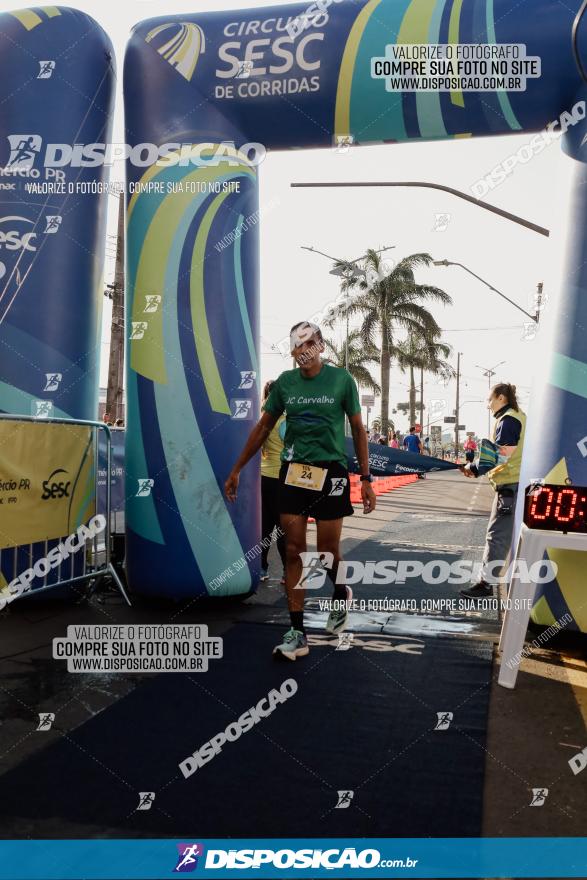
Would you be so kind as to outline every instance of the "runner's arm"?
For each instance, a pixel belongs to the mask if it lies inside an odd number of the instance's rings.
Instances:
[[[355,451],[361,474],[364,475],[369,475],[369,459],[367,435],[362,420],[361,412],[349,417]]]
[[[239,475],[241,470],[263,445],[280,417],[264,410],[260,419],[251,432],[240,455],[234,465],[225,483],[225,493],[228,501],[236,501]]]
[[[362,421],[361,412],[349,416],[349,418],[355,451],[361,474],[365,476],[369,474],[369,459],[367,435]],[[361,484],[361,495],[363,503],[363,512],[366,514],[370,513],[376,508],[376,497],[373,488],[369,482],[363,481]]]

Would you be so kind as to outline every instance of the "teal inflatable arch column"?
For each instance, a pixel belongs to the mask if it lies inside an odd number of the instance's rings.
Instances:
[[[246,592],[256,583],[259,567],[259,474],[251,464],[242,474],[240,501],[230,508],[223,499],[222,484],[258,413],[258,177],[263,149],[331,147],[342,137],[363,144],[539,131],[574,107],[584,85],[579,60],[587,56],[585,30],[580,20],[580,0],[570,0],[565,6],[542,0],[360,0],[342,0],[309,12],[306,4],[152,19],[136,25],[126,53],[125,76],[126,139],[135,149],[128,163],[128,325],[129,329],[127,486],[128,574],[135,590],[178,597]],[[372,65],[373,59],[389,59],[395,44],[523,44],[527,56],[541,59],[541,76],[528,78],[522,90],[466,91],[402,92]],[[545,356],[552,365],[552,381],[541,394],[545,406],[556,398],[561,423],[551,422],[549,448],[529,451],[531,470],[544,474],[564,455],[575,482],[587,482],[585,461],[564,438],[578,434],[587,422],[587,401],[580,387],[587,356],[587,338],[574,321],[583,319],[587,277],[577,273],[566,288],[559,331]],[[575,247],[581,253],[585,245],[585,205],[578,205],[582,222]],[[572,134],[580,145],[585,125],[579,122]],[[577,161],[582,162],[582,147],[576,146]]]
[[[113,47],[107,35],[89,15],[70,8],[47,6],[0,14],[0,412],[91,419],[97,418],[102,311],[108,168],[101,160],[91,162],[86,146],[100,144],[103,153],[110,139],[115,71]]]

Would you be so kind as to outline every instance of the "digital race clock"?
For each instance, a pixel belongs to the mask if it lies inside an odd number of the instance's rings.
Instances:
[[[564,486],[549,484],[541,484],[529,487],[526,493],[524,512],[524,523],[528,528],[564,532],[587,533],[587,487]]]

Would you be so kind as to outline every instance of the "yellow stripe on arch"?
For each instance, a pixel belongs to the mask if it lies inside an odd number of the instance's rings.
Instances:
[[[230,406],[226,396],[217,363],[206,314],[204,274],[206,247],[211,226],[215,216],[229,193],[227,192],[215,198],[206,212],[199,227],[196,237],[192,257],[190,275],[190,300],[192,324],[199,365],[211,408],[215,412],[230,414]]]
[[[463,2],[463,0],[454,0],[450,15],[449,26],[449,43],[454,45],[459,44],[460,18]],[[455,91],[451,91],[451,101],[454,105],[459,106],[464,108],[465,105],[463,92],[459,90]]]
[[[373,12],[383,0],[370,0],[360,12],[351,29],[344,51],[339,73],[339,77],[337,89],[335,115],[335,136],[343,136],[351,134],[350,127],[351,97],[352,84],[357,54],[365,29]]]
[[[397,44],[428,43],[428,32],[430,23],[436,4],[436,0],[412,0],[405,12],[397,37]]]
[[[41,18],[34,9],[25,9],[9,12],[15,18],[29,31],[43,23],[45,19]],[[40,11],[48,18],[51,18],[62,15],[58,7],[50,6],[46,7],[40,7]]]
[[[166,290],[167,259],[181,219],[194,199],[190,184],[196,180],[205,188],[226,173],[220,161],[217,166],[207,165],[194,168],[193,172],[183,177],[184,191],[168,195],[157,208],[144,239],[138,264],[133,296],[132,322],[144,321],[145,317],[142,311],[146,295],[155,293],[161,295],[162,301],[157,311],[148,315],[147,325],[143,338],[130,341],[130,361],[133,371],[159,384],[167,384],[167,374],[163,333],[163,317],[166,306],[166,297],[177,295],[177,290]],[[218,402],[217,386],[213,368],[209,366],[207,375],[202,371],[211,398]],[[254,176],[255,172],[248,164],[229,166],[234,174]],[[209,349],[205,340],[196,340],[197,354],[209,363]],[[143,182],[165,169],[152,166],[142,178]],[[136,205],[135,194],[129,206],[129,218]],[[207,322],[198,311],[200,326],[207,328]],[[195,241],[201,241],[201,225]],[[231,154],[241,156],[235,149]],[[192,284],[194,268],[192,263]],[[205,216],[209,216],[210,208]]]
[[[37,13],[30,9],[20,10],[21,11],[10,12],[9,14],[16,18],[27,30],[31,30],[43,22],[43,20]]]

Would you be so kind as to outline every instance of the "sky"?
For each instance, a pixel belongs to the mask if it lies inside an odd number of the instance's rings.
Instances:
[[[355,259],[368,249],[394,246],[385,256],[394,260],[420,251],[433,257],[461,263],[531,314],[539,281],[544,283],[545,303],[540,325],[552,320],[566,233],[565,206],[570,193],[571,161],[563,157],[557,141],[527,162],[518,162],[506,181],[483,197],[485,201],[552,230],[549,239],[444,192],[415,188],[291,189],[292,182],[361,181],[426,181],[450,186],[472,195],[472,186],[532,138],[527,135],[355,147],[343,152],[332,149],[269,153],[260,167],[260,206],[270,206],[270,216],[261,227],[261,379],[274,378],[292,363],[271,348],[286,336],[292,324],[320,313],[339,293],[339,280],[328,273],[332,265],[325,257],[301,249],[309,246],[337,258]],[[442,288],[453,298],[452,306],[430,308],[443,331],[442,339],[452,347],[451,363],[456,366],[457,351],[461,353],[460,422],[480,436],[488,435],[487,393],[489,383],[482,370],[496,367],[495,380],[515,383],[523,409],[527,409],[540,352],[542,329],[531,339],[523,326],[530,319],[460,267],[433,267],[417,272],[416,281]],[[94,16],[113,39],[119,74],[130,29],[139,20],[160,15],[195,11],[195,3],[152,0],[119,3],[82,0],[75,5]],[[424,383],[424,402],[436,401],[436,424],[454,413],[456,381],[445,386],[429,376]],[[288,4],[261,0],[198,0],[197,11],[206,12]],[[390,398],[391,406],[408,399],[409,377],[392,368]],[[117,200],[110,198],[107,282],[112,279]],[[100,384],[106,385],[110,308],[105,304]],[[113,141],[124,142],[121,86],[118,82]],[[408,418],[399,414],[393,417],[399,430],[408,429]],[[123,179],[124,169],[115,165],[111,179]],[[342,342],[343,328],[329,335]],[[372,373],[379,380],[377,365],[372,365]]]

